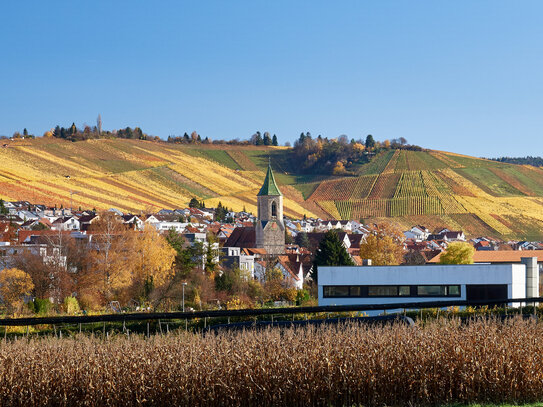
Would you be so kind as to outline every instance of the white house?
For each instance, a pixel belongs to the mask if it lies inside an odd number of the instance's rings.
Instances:
[[[461,265],[383,266],[370,266],[318,267],[318,300],[320,305],[388,304],[431,301],[460,300],[487,300],[535,297],[539,297],[539,275],[536,262],[527,257],[522,264],[483,264]]]
[[[303,288],[304,279],[303,272],[303,266],[299,258],[296,254],[290,254],[288,255],[280,255],[275,258],[275,263],[272,267],[281,271],[283,280],[287,283],[288,286],[293,287],[299,290]],[[265,261],[256,261],[255,266],[254,277],[263,282],[265,279],[266,267],[268,266]]]
[[[426,227],[418,225],[417,226],[413,226],[410,230],[403,232],[404,235],[406,239],[413,239],[416,241],[422,241],[427,240],[430,234],[429,230]]]
[[[52,222],[52,230],[64,230],[62,231],[68,230],[72,231],[73,230],[80,230],[80,223],[78,219],[72,216],[66,216],[64,217],[60,217],[56,219],[56,220]]]

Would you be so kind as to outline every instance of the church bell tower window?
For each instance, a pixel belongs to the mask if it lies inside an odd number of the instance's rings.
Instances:
[[[274,218],[278,217],[277,216],[277,206],[275,202],[272,202],[271,207],[271,216]]]

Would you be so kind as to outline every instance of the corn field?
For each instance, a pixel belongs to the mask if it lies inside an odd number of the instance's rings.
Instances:
[[[204,336],[184,333],[146,338],[138,336],[119,336],[104,340],[86,336],[68,339],[57,338],[5,340],[0,343],[0,405],[259,405],[418,405],[478,402],[531,402],[543,399],[543,324],[530,320],[513,319],[505,322],[481,320],[464,325],[454,320],[437,320],[414,328],[402,325],[371,327],[352,325],[241,332]]]

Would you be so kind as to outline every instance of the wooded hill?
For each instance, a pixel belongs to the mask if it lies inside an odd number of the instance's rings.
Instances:
[[[0,198],[69,207],[71,197],[74,207],[105,209],[112,207],[134,212],[187,206],[191,198],[196,197],[211,208],[219,202],[236,210],[246,209],[256,214],[256,195],[263,181],[269,156],[276,175],[276,179],[285,197],[285,216],[300,218],[304,215],[338,219],[361,219],[367,222],[391,221],[403,228],[422,223],[431,229],[441,227],[464,230],[468,236],[491,236],[506,239],[543,240],[543,169],[510,164],[437,151],[418,151],[403,149],[388,149],[350,164],[348,175],[336,176],[300,172],[292,149],[283,147],[212,145],[184,145],[153,141],[116,139],[73,142],[46,138],[8,142],[6,147],[0,148]]]

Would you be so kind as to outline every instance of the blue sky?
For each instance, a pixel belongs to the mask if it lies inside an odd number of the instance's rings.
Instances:
[[[25,128],[38,135],[57,125],[92,124],[101,113],[104,129],[140,126],[145,132],[165,138],[194,130],[211,138],[247,138],[257,130],[276,133],[281,143],[295,140],[302,130],[332,138],[342,134],[358,139],[372,133],[377,140],[405,137],[409,142],[426,147],[478,156],[504,156],[543,155],[543,1],[396,1],[390,0],[329,2],[331,1],[157,1],[47,1],[3,2],[0,8],[0,135],[10,135]]]

